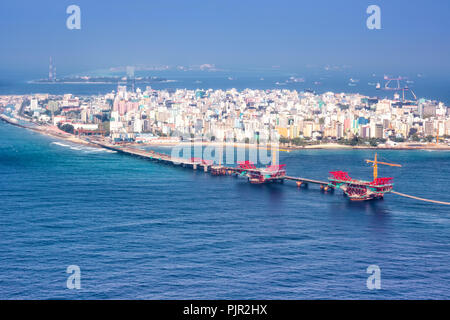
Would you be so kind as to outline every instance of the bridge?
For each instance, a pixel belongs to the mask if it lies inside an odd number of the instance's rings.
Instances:
[[[227,175],[235,174],[236,175],[250,173],[256,173],[260,174],[268,169],[257,168],[253,166],[245,167],[229,167],[218,165],[213,165],[213,162],[207,160],[195,158],[188,159],[182,158],[175,158],[166,154],[124,146],[120,146],[104,142],[95,137],[90,138],[85,138],[84,141],[96,146],[128,155],[159,162],[164,164],[179,165],[197,170],[199,168],[203,168],[204,173],[210,171],[212,174]],[[285,180],[295,181],[298,187],[305,186],[309,184],[315,184],[320,185],[321,190],[325,192],[329,191],[333,193],[334,189],[330,187],[328,182],[300,177],[284,176],[276,176],[272,182],[282,182]],[[392,190],[391,193],[395,194],[395,195],[425,202],[446,205],[450,205],[450,202],[439,201],[422,198],[401,193]],[[36,128],[23,126],[5,115],[0,114],[0,119],[12,125],[33,130],[45,134],[42,130]]]
[[[152,150],[148,151],[132,147],[122,146],[116,145],[93,139],[86,139],[91,143],[99,146],[100,147],[120,153],[165,164],[175,165],[179,165],[183,167],[190,168],[194,170],[201,169],[205,172],[217,173],[220,172],[222,176],[226,174],[231,175],[240,175],[250,173],[261,173],[263,169],[252,167],[241,166],[237,167],[233,167],[217,165],[213,165],[212,161],[197,158],[185,159],[187,158],[172,157],[166,154],[153,151]],[[334,190],[328,186],[328,182],[300,177],[284,176],[282,177],[277,177],[276,181],[283,182],[283,180],[295,181],[298,187],[306,186],[309,184],[313,184],[320,185],[322,191]]]
[[[286,175],[285,180],[288,180],[295,181],[298,187],[305,186],[305,187],[309,184],[315,184],[320,185],[320,189],[326,192],[327,191],[334,192],[334,189],[329,187],[329,182],[311,179],[299,177],[295,177],[287,176]]]
[[[205,160],[193,158],[189,159],[184,158],[172,157],[166,154],[153,151],[152,150],[148,151],[136,148],[124,146],[120,146],[107,143],[96,140],[91,139],[87,139],[87,141],[100,147],[120,153],[140,158],[154,161],[165,164],[178,165],[196,170],[202,167],[204,172],[209,172],[212,163]]]
[[[166,154],[129,147],[123,146],[119,146],[91,139],[86,139],[87,141],[100,147],[120,153],[154,161],[165,164],[178,165],[195,170],[202,168],[204,172],[218,173],[221,175],[236,175],[236,176],[249,173],[260,173],[263,169],[252,167],[245,168],[243,167],[230,167],[218,165],[213,165],[212,161],[194,158],[188,159],[184,158],[172,157]],[[334,192],[334,188],[329,187],[329,183],[330,182],[300,177],[284,176],[276,180],[282,182],[285,180],[294,181],[298,187],[306,187],[310,184],[319,185],[321,190],[324,192]],[[444,205],[450,205],[450,202],[445,202],[421,198],[393,191],[390,193],[400,196],[426,202]]]

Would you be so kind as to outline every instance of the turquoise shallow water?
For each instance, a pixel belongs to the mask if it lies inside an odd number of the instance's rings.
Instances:
[[[254,186],[233,177],[212,177],[199,172],[162,165],[113,153],[70,144],[23,129],[0,123],[0,257],[0,298],[7,299],[122,299],[127,298],[150,299],[191,298],[256,299],[356,298],[371,299],[391,298],[410,299],[450,298],[450,232],[449,207],[425,203],[390,195],[382,202],[351,203],[339,193],[333,195],[320,193],[317,187],[298,190],[294,184]],[[403,164],[402,168],[381,168],[382,176],[395,176],[396,191],[449,202],[450,153],[421,151],[378,151],[383,159]],[[329,170],[347,170],[356,178],[370,178],[371,170],[362,160],[373,157],[373,151],[342,151],[308,150],[281,154],[281,162],[286,163],[289,175],[326,179]],[[366,288],[367,267],[373,263],[381,268],[381,290],[371,291]],[[66,289],[66,267],[77,264],[81,270],[81,290]]]

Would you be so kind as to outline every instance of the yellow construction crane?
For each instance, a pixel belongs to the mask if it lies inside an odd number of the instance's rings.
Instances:
[[[378,166],[379,164],[391,166],[398,167],[402,167],[402,166],[398,164],[394,164],[383,162],[378,161],[377,158],[377,154],[376,152],[374,160],[364,160],[368,163],[373,163],[373,174],[374,182],[378,177]]]

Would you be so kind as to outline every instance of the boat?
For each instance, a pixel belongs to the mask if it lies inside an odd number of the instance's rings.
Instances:
[[[373,181],[358,180],[351,178],[347,172],[343,171],[336,171],[330,172],[329,180],[329,184],[328,186],[334,189],[341,189],[344,193],[352,201],[363,201],[379,199],[383,199],[385,194],[391,192],[393,189],[393,177],[382,178],[378,178],[378,166],[379,164],[397,167],[401,167],[402,165],[383,162],[378,161],[376,153],[374,160],[366,160],[367,163],[373,163]]]

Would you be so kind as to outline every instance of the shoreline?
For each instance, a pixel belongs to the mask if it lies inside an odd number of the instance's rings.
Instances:
[[[77,144],[93,147],[99,147],[99,146],[88,142],[88,141],[81,139],[74,135],[65,132],[55,127],[45,126],[47,127],[41,126],[36,124],[37,128],[29,127],[12,121],[10,120],[16,118],[10,118],[1,113],[0,120],[1,120],[11,125],[22,128],[30,130],[41,134],[47,136],[70,142]],[[20,119],[26,121],[28,120]]]
[[[424,145],[417,143],[413,146],[399,144],[398,146],[387,147],[387,146],[380,147],[364,146],[353,146],[330,143],[325,144],[302,146],[290,146],[280,145],[276,148],[282,152],[287,152],[303,150],[390,150],[413,150],[450,151],[450,146],[446,145],[438,145],[434,144]],[[174,142],[159,141],[144,143],[123,143],[122,145],[134,147],[142,146],[147,147],[167,147],[186,146],[190,145],[194,147],[199,146],[205,147],[212,146],[221,146],[225,147],[232,146],[236,148],[255,149],[262,149],[271,150],[271,145],[264,146],[260,145],[235,142],[190,142],[186,141]],[[98,148],[99,146],[70,133],[65,132],[54,126],[43,126],[30,122],[36,125],[35,128],[25,126],[19,123],[15,123],[12,119],[17,120],[16,118],[11,118],[1,113],[0,120],[15,126],[31,130],[38,133],[74,143]],[[23,119],[19,119],[28,122],[30,121]]]
[[[304,146],[287,146],[281,145],[276,148],[280,151],[286,151],[286,152],[302,150],[317,150],[321,149],[326,150],[435,150],[450,151],[450,146],[444,145],[438,145],[432,144],[428,145],[412,146],[402,145],[389,147],[385,146],[381,147],[363,146],[354,146],[329,143],[328,144],[324,144]],[[182,145],[201,146],[207,147],[210,146],[233,146],[237,148],[256,149],[271,149],[270,145],[266,146],[256,145],[258,144],[234,143],[226,142],[222,143],[218,142],[183,142],[176,143],[172,142],[154,141],[156,142],[140,143],[127,143],[126,145],[132,146],[165,147],[173,147]]]

